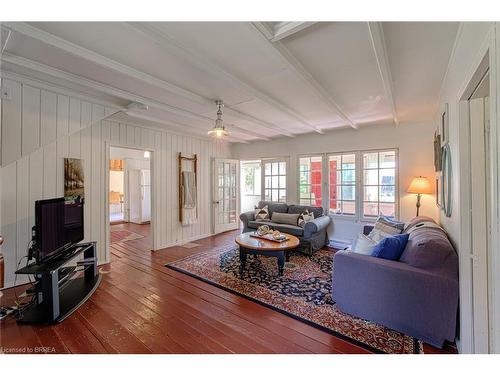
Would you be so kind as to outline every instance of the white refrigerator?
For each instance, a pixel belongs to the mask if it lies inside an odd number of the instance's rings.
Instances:
[[[129,171],[129,222],[140,224],[148,222],[151,220],[151,195],[150,174],[150,170],[144,169],[134,169]]]

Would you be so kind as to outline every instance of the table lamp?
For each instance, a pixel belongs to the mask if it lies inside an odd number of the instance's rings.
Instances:
[[[417,194],[416,209],[417,207],[416,216],[419,216],[419,209],[421,205],[420,201],[422,194],[432,194],[433,190],[431,185],[426,177],[418,176],[413,179],[407,191],[408,193],[412,193]]]

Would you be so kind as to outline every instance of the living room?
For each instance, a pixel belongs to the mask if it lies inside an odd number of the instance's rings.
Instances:
[[[130,16],[98,19],[88,16],[75,23],[64,13],[58,20],[32,21],[19,10],[1,24],[0,314],[0,353],[147,354],[184,354],[442,354],[495,354],[500,352],[500,307],[499,136],[497,114],[499,24],[479,18],[482,22],[463,21],[464,13],[439,22],[397,14],[390,23],[369,16],[326,19],[285,14],[277,19],[299,19],[303,21],[268,21],[274,17],[185,18],[159,22]]]

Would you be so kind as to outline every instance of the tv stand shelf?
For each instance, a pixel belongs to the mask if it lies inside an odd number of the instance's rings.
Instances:
[[[18,320],[18,323],[53,323],[60,322],[72,313],[90,297],[98,286],[101,280],[101,276],[97,271],[96,242],[77,244],[67,249],[61,257],[39,264],[31,264],[18,270],[16,274],[32,274],[38,282],[36,286],[36,303],[28,308]],[[83,260],[74,265],[67,265],[72,261],[83,253]],[[82,273],[84,275],[74,276]]]

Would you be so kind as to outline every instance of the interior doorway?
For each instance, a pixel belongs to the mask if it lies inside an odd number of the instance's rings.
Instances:
[[[110,146],[109,153],[109,173],[108,196],[109,244],[117,248],[128,247],[144,251],[153,250],[151,220],[152,216],[151,169],[152,152],[147,150]]]
[[[460,163],[459,184],[461,213],[460,218],[461,237],[460,242],[461,251],[460,264],[460,344],[462,353],[490,353],[495,351],[495,330],[498,324],[494,307],[498,290],[494,281],[498,276],[499,269],[495,266],[498,255],[498,244],[493,241],[494,230],[493,226],[496,222],[496,206],[495,195],[498,191],[496,183],[496,143],[491,131],[495,129],[496,119],[496,94],[493,67],[494,61],[487,50],[471,76],[467,85],[460,96],[459,109],[459,141],[461,145],[459,157]]]

